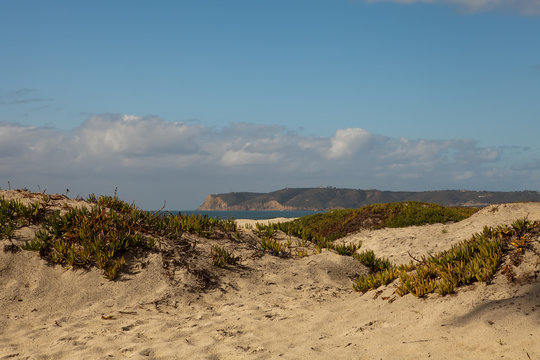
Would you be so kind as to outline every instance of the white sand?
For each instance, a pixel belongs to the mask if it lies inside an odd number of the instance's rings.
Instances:
[[[299,259],[286,259],[267,255],[257,256],[251,245],[224,239],[211,240],[197,239],[202,261],[207,261],[210,245],[218,243],[242,257],[241,266],[215,270],[218,282],[205,290],[191,292],[192,274],[177,272],[172,283],[158,253],[128,260],[128,271],[113,282],[106,280],[98,270],[70,270],[48,265],[34,252],[5,253],[1,250],[9,241],[0,241],[0,359],[275,359],[429,359],[540,359],[540,280],[510,283],[502,276],[497,276],[491,285],[477,284],[460,289],[456,295],[441,297],[433,294],[426,299],[393,295],[394,285],[387,287],[374,299],[376,291],[361,294],[352,291],[349,278],[367,270],[362,265],[327,251]],[[488,208],[461,223],[363,232],[348,237],[346,241],[363,241],[363,246],[399,262],[409,262],[408,250],[415,255],[444,249],[489,225],[508,223],[526,215],[531,219],[540,219],[540,204],[506,204]],[[530,254],[524,263],[523,277],[540,273],[539,255]],[[16,244],[31,237],[32,228],[17,232]]]

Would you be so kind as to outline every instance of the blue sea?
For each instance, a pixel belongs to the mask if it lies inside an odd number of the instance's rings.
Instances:
[[[183,211],[163,211],[173,214],[181,213],[183,215],[206,215],[209,217],[214,218],[218,217],[224,219],[228,217],[236,219],[249,219],[256,220],[278,218],[282,217],[285,218],[294,218],[301,217],[321,212],[319,211],[212,211],[190,210],[185,210]]]

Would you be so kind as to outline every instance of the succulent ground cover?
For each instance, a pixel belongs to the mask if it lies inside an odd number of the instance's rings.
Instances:
[[[439,223],[455,222],[463,220],[478,211],[478,208],[456,207],[446,207],[439,205],[413,201],[408,202],[377,204],[367,206],[356,209],[342,209],[306,216],[290,222],[278,223],[264,227],[264,231],[280,230],[288,234],[317,243],[332,242],[349,234],[364,229],[375,229],[387,227],[403,227]]]
[[[389,268],[390,264],[388,260],[377,258],[372,251],[357,252],[362,244],[341,244],[335,240],[364,229],[378,229],[386,227],[403,227],[439,223],[444,223],[461,221],[479,210],[475,208],[455,207],[446,207],[434,204],[413,201],[409,202],[377,204],[367,206],[357,209],[341,209],[302,217],[289,222],[284,222],[265,225],[258,224],[257,228],[259,235],[263,240],[262,248],[270,248],[265,244],[272,243],[271,240],[278,230],[290,236],[298,237],[304,241],[308,241],[316,245],[319,250],[323,248],[331,249],[342,255],[353,256],[375,271]],[[275,253],[272,248],[276,248],[279,244],[271,247],[270,252]]]
[[[30,205],[26,205],[18,201],[7,201],[3,199],[0,199],[0,238],[6,238],[11,239],[16,229],[26,225],[38,223],[44,217],[45,209],[43,205],[38,202],[36,202]]]
[[[126,254],[131,251],[147,252],[154,251],[161,252],[167,272],[174,273],[174,266],[183,266],[206,282],[214,275],[208,269],[200,266],[200,256],[206,256],[212,267],[223,268],[236,265],[242,260],[229,249],[213,244],[206,254],[194,250],[197,240],[190,235],[211,239],[233,239],[232,246],[246,246],[253,251],[283,257],[303,257],[326,248],[344,256],[351,256],[369,268],[371,273],[356,279],[353,283],[354,291],[365,292],[396,281],[396,293],[402,296],[409,293],[419,297],[435,292],[441,295],[453,293],[456,288],[479,281],[489,282],[498,270],[513,282],[515,270],[526,252],[540,253],[540,222],[523,219],[493,228],[486,227],[483,231],[445,251],[412,260],[409,264],[396,266],[387,259],[377,257],[373,251],[361,249],[361,244],[345,243],[335,240],[359,230],[453,222],[459,221],[475,213],[477,209],[444,207],[437,205],[415,202],[381,204],[368,206],[359,209],[339,210],[308,216],[289,222],[266,225],[257,224],[254,239],[242,235],[233,219],[224,219],[143,211],[112,196],[89,195],[84,207],[52,207],[47,196],[30,203],[0,198],[0,239],[10,240],[4,251],[18,252],[20,248],[12,242],[17,229],[31,225],[38,229],[33,238],[20,247],[26,250],[38,251],[41,257],[52,263],[60,264],[67,267],[98,268],[111,280],[116,278],[126,263]]]
[[[456,288],[476,282],[490,282],[499,269],[512,281],[515,268],[520,265],[523,255],[528,251],[534,251],[538,253],[538,246],[540,234],[540,221],[533,222],[526,219],[521,219],[514,222],[511,226],[502,225],[495,228],[485,227],[483,232],[474,235],[469,239],[453,246],[448,250],[433,255],[425,256],[413,263],[396,267],[392,266],[364,277],[358,278],[353,285],[354,290],[363,292],[374,289],[398,279],[396,293],[401,296],[410,293],[418,297],[422,297],[433,292],[445,295],[455,292]]]
[[[210,237],[229,232],[236,232],[236,223],[231,219],[215,219],[204,216],[188,216],[145,212],[124,202],[115,197],[90,195],[87,200],[92,205],[88,208],[84,207],[50,210],[46,201],[33,203],[29,205],[13,200],[9,201],[0,198],[0,238],[11,239],[16,229],[31,224],[38,224],[42,227],[36,232],[34,238],[23,245],[22,249],[38,251],[42,257],[50,262],[70,267],[96,267],[103,270],[105,276],[111,280],[117,277],[119,271],[125,263],[125,253],[131,249],[154,250],[156,241],[165,239],[169,242],[180,244],[186,242],[181,236],[186,233]],[[229,263],[234,256],[224,260]]]
[[[386,227],[400,227],[461,221],[479,210],[471,208],[454,208],[418,202],[404,202],[372,205],[357,209],[335,210],[329,212],[307,216],[290,222],[278,223],[266,226],[257,226],[266,243],[277,230],[314,243],[319,249],[324,248],[332,249],[342,255],[352,256],[371,269],[371,274],[354,280],[353,287],[356,291],[365,292],[390,283],[399,278],[396,293],[401,296],[410,293],[419,297],[435,292],[446,295],[454,292],[456,288],[479,281],[489,282],[500,268],[511,281],[515,267],[520,265],[521,258],[526,251],[534,250],[540,236],[540,222],[532,222],[526,219],[517,220],[510,226],[504,225],[494,228],[485,227],[482,233],[473,235],[470,239],[455,245],[449,250],[412,260],[409,264],[396,266],[387,259],[377,257],[372,250],[359,251],[361,244],[341,244],[335,240],[363,229],[378,229]]]

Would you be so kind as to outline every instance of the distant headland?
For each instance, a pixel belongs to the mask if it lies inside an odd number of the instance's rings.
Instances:
[[[517,202],[540,201],[540,193],[535,191],[496,192],[488,191],[452,190],[443,190],[415,192],[350,189],[327,187],[325,188],[287,188],[268,193],[236,192],[208,195],[203,204],[197,209],[209,211],[215,210],[248,211],[322,211],[334,209],[355,208],[376,203],[398,202],[405,201],[417,201],[428,202],[448,206],[467,206],[482,207],[492,204]]]

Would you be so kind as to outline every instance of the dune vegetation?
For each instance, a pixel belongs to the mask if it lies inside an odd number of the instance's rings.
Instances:
[[[404,202],[371,205],[356,209],[336,210],[304,217],[292,221],[266,225],[256,224],[260,250],[282,257],[301,257],[309,255],[308,249],[310,245],[320,252],[324,247],[344,256],[352,256],[370,269],[370,274],[356,279],[353,283],[354,291],[365,292],[398,280],[396,293],[402,296],[409,293],[419,297],[436,292],[442,295],[453,293],[456,288],[478,281],[489,282],[497,271],[502,270],[511,281],[514,268],[520,264],[523,255],[540,236],[540,223],[523,219],[493,228],[485,227],[483,231],[445,251],[411,260],[409,264],[396,266],[385,258],[380,258],[371,250],[361,250],[361,244],[345,243],[335,240],[364,229],[378,229],[386,227],[402,227],[461,221],[478,211],[473,208],[455,208],[420,202]],[[239,237],[239,230],[234,220],[164,213],[143,211],[120,200],[115,196],[96,196],[92,194],[86,199],[88,207],[51,209],[46,196],[43,201],[26,204],[13,200],[0,199],[0,238],[12,240],[16,230],[33,224],[36,228],[34,238],[22,245],[22,249],[36,251],[47,261],[69,267],[98,267],[108,279],[115,279],[125,263],[125,254],[130,250],[157,251],[156,243],[164,239],[180,244],[184,241],[183,234],[187,233],[209,238],[224,236]],[[226,249],[216,245],[211,250],[210,256],[213,265],[219,267],[237,264],[241,259]],[[291,251],[292,236],[300,239],[295,252]],[[3,250],[15,252],[21,249],[12,243]],[[284,242],[275,238],[278,232],[284,233],[288,240]]]
[[[502,225],[495,228],[485,227],[482,233],[474,234],[469,240],[463,241],[453,246],[449,250],[426,256],[407,265],[397,266],[391,266],[383,270],[374,272],[368,276],[358,278],[353,285],[354,290],[363,292],[377,288],[399,278],[399,282],[396,293],[401,296],[410,293],[421,298],[430,293],[436,292],[442,295],[453,293],[457,287],[471,284],[478,281],[489,283],[503,264],[502,270],[509,280],[513,282],[513,271],[519,265],[525,252],[532,249],[533,241],[537,241],[540,234],[540,221],[533,222],[526,219],[516,220],[512,225]]]
[[[327,212],[310,215],[288,222],[273,224],[264,229],[274,229],[317,243],[332,242],[349,234],[364,229],[377,229],[387,227],[403,227],[439,223],[455,222],[463,220],[478,211],[478,208],[462,207],[446,207],[439,205],[414,201],[406,202],[390,203],[369,205],[356,209],[347,209],[331,210]]]
[[[0,238],[12,239],[16,229],[31,224],[42,225],[36,232],[34,238],[23,245],[22,249],[38,251],[42,257],[50,262],[70,267],[81,267],[85,268],[93,266],[103,270],[105,276],[112,280],[125,263],[124,255],[130,249],[136,248],[153,251],[156,239],[165,238],[182,243],[182,233],[190,233],[210,237],[217,233],[236,232],[236,223],[231,219],[216,219],[198,215],[187,216],[146,212],[124,202],[115,197],[107,196],[96,197],[93,193],[87,199],[89,207],[72,208],[68,207],[62,210],[50,210],[47,200],[26,205],[20,202],[0,199]],[[11,251],[16,251],[16,246],[10,245]],[[232,259],[226,258],[225,262],[230,263]]]
[[[334,210],[304,217],[288,222],[257,226],[265,244],[271,241],[271,236],[279,230],[285,233],[314,243],[320,249],[324,248],[331,249],[342,255],[352,256],[370,269],[372,273],[354,280],[353,287],[356,291],[365,292],[390,283],[399,278],[396,293],[401,296],[410,293],[419,297],[435,292],[444,295],[453,293],[457,287],[470,284],[478,281],[489,282],[506,259],[503,270],[510,280],[514,269],[518,265],[525,251],[532,249],[532,242],[540,235],[540,222],[532,222],[523,218],[510,225],[502,225],[495,228],[485,227],[482,233],[475,234],[468,240],[455,245],[449,250],[412,260],[409,264],[397,266],[385,258],[379,258],[370,250],[359,251],[362,244],[345,244],[335,241],[352,233],[365,229],[378,229],[386,227],[403,227],[460,221],[474,214],[479,209],[460,207],[445,207],[433,204],[417,202],[403,202],[371,205],[356,209]]]

